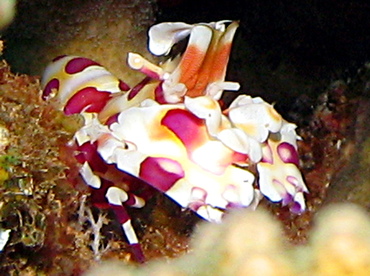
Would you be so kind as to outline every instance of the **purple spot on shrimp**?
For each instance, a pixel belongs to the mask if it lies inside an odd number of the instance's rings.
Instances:
[[[58,56],[53,59],[52,58],[52,62],[55,62],[62,59],[68,55],[61,55],[59,56]]]
[[[105,197],[107,191],[110,187],[114,186],[114,183],[111,182],[102,178],[100,178],[101,182],[101,184],[100,188],[97,189],[92,187],[90,188],[91,194],[91,201],[95,207],[103,209],[109,208],[111,207],[108,201],[107,200],[106,195]]]
[[[208,194],[206,190],[202,188],[198,187],[193,187],[191,190],[191,196],[200,200],[204,202],[205,202],[206,198],[207,198],[207,194]]]
[[[161,121],[161,125],[165,126],[175,134],[179,138],[186,148],[189,155],[192,153],[195,148],[199,147],[205,136],[204,120],[197,117],[188,111],[181,109],[170,109],[165,115]]]
[[[282,205],[285,206],[289,204],[289,203],[293,201],[293,196],[288,193],[286,193],[283,197],[282,201]]]
[[[82,111],[89,112],[94,112],[98,113],[103,109],[109,99],[110,99],[111,93],[109,92],[98,91],[95,87],[87,87],[82,89],[72,96],[68,101],[64,109],[64,114],[69,115],[77,113],[81,113]]]
[[[130,88],[130,86],[121,80],[119,80],[119,89],[122,91],[128,91]]]
[[[95,143],[86,142],[77,148],[77,149],[78,154],[75,155],[76,160],[81,164],[88,162],[92,170],[96,172],[104,173],[108,170],[108,166],[97,151],[97,145],[96,141]]]
[[[279,195],[281,199],[284,199],[287,195],[287,191],[283,183],[277,179],[273,179],[272,181],[273,187],[275,190]]]
[[[139,83],[134,87],[131,90],[128,95],[128,100],[130,100],[136,96],[142,89],[151,79],[152,78],[147,77],[145,78]]]
[[[123,203],[128,206],[133,206],[138,203],[137,200],[133,194],[129,193],[127,193],[128,197],[128,199]]]
[[[180,163],[174,160],[166,158],[147,157],[141,164],[139,175],[140,179],[144,180],[157,189],[162,192],[166,192],[168,190],[180,179],[184,177],[184,172],[182,167]]]
[[[196,212],[201,208],[201,207],[206,205],[204,201],[203,201],[197,200],[199,201],[195,201],[188,204],[190,205],[186,206],[193,211]]]
[[[240,209],[246,207],[244,206],[243,205],[239,203],[230,202],[226,205],[226,209]]]
[[[144,263],[146,259],[143,253],[140,243],[133,243],[135,244],[130,244],[131,249],[132,253],[135,258],[137,262],[142,263]]]
[[[144,74],[153,79],[159,80],[160,78],[161,77],[157,74],[159,73],[157,73],[145,68],[142,68],[140,71]]]
[[[78,57],[71,60],[66,64],[65,69],[66,73],[71,74],[73,74],[81,72],[88,67],[93,65],[100,66],[100,64],[96,62],[86,58],[80,57]]]
[[[279,156],[284,163],[291,163],[296,165],[297,167],[299,164],[299,159],[298,154],[294,146],[286,142],[282,142],[284,143],[279,144],[277,148],[277,152]]]
[[[106,120],[105,125],[109,126],[114,123],[117,122],[118,122],[118,117],[120,113],[116,113],[118,114],[113,115],[107,119],[107,122]]]
[[[205,201],[207,197],[207,191],[201,188],[197,187],[193,187],[191,191],[191,195],[192,201],[188,204],[188,208],[196,212],[198,211],[198,209],[205,205],[206,205]]]
[[[52,94],[53,90],[54,90],[58,91],[59,89],[60,83],[58,79],[54,78],[48,82],[43,90],[42,97],[43,100],[47,100],[50,95]]]
[[[301,204],[297,202],[293,202],[295,203],[291,204],[290,209],[291,212],[295,214],[301,214],[304,210],[304,209],[301,205]]]
[[[124,206],[120,205],[118,205],[110,204],[110,208],[114,211],[117,221],[121,224],[122,224],[128,221],[130,218]]]
[[[168,102],[165,100],[164,93],[162,86],[162,82],[157,88],[156,86],[155,93],[155,99],[158,103],[162,104],[166,104]]]
[[[303,191],[302,187],[299,187],[299,183],[297,178],[293,176],[287,176],[286,180],[290,183],[295,187],[297,192],[301,192]]]

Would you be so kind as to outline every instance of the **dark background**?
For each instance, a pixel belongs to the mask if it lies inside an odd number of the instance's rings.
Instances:
[[[261,95],[270,102],[277,102],[277,108],[283,113],[301,94],[313,99],[319,94],[333,81],[339,79],[349,80],[365,62],[370,60],[370,1],[362,1],[325,0],[317,1],[282,1],[224,0],[217,1],[207,0],[185,0],[173,1],[159,0],[158,21],[171,21],[204,22],[226,19],[240,20],[240,27],[235,39],[228,79],[239,81],[242,85],[242,92],[254,95]]]

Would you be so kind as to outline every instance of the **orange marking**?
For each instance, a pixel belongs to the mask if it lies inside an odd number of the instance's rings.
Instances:
[[[198,73],[189,79],[186,85],[188,89],[187,96],[194,97],[203,95],[206,88],[210,83],[221,80],[224,78],[226,67],[229,59],[229,55],[231,50],[231,43],[228,43],[221,45],[218,44],[220,38],[214,38],[208,50],[201,66]]]
[[[199,81],[199,79],[198,74],[196,74],[193,76],[187,81],[186,86],[188,90],[187,89],[186,95],[190,97],[194,97],[201,96],[203,91],[202,89],[200,92],[198,88],[197,90],[197,85]]]
[[[199,68],[199,72],[192,78],[192,82],[186,87],[188,88],[187,95],[191,97],[194,97],[204,95],[204,92],[206,88],[209,83],[209,76],[213,69],[213,64],[215,57],[216,59],[215,54],[217,51],[218,37],[213,37],[208,49],[204,57],[201,67]]]
[[[189,45],[184,54],[180,63],[181,72],[179,82],[185,84],[188,89],[186,95],[190,97],[195,97],[204,95],[205,90],[210,83],[221,80],[223,80],[231,49],[231,42],[224,43],[221,36],[217,33],[214,33],[212,40],[206,53],[202,52],[194,45]]]
[[[224,75],[229,58],[230,53],[231,49],[231,43],[227,43],[218,48],[215,57],[213,64],[213,67],[210,73],[209,80],[209,82],[212,82],[217,81],[224,77],[223,75]]]
[[[187,82],[195,75],[197,75],[203,63],[204,57],[205,57],[205,53],[200,51],[196,46],[192,45],[188,46],[183,56],[179,66],[181,68],[181,72],[179,82],[185,84],[188,88],[188,86]]]

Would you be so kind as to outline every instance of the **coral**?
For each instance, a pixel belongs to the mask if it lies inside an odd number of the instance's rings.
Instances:
[[[324,127],[319,127],[324,130],[334,138],[335,133],[338,134],[338,141],[331,141],[337,143],[337,147],[341,152],[341,157],[338,163],[339,171],[333,178],[327,192],[324,203],[341,202],[352,202],[365,207],[370,211],[370,201],[369,158],[370,154],[369,141],[370,128],[368,123],[368,119],[370,115],[370,102],[367,93],[370,76],[370,64],[366,64],[358,69],[357,76],[346,82],[343,81],[334,83],[328,93],[325,94],[327,99],[325,104],[321,104],[320,118],[322,122],[326,121]]]
[[[89,276],[101,275],[108,273],[113,276],[124,275],[261,275],[265,276],[282,275],[313,275],[324,276],[335,275],[339,276],[346,275],[366,276],[370,271],[370,219],[365,211],[355,205],[344,204],[340,205],[333,205],[323,210],[315,220],[317,224],[312,231],[309,244],[302,246],[290,246],[282,235],[282,228],[272,216],[265,211],[261,210],[254,212],[243,210],[231,214],[222,225],[202,224],[192,240],[193,249],[191,253],[176,260],[154,262],[140,268],[128,267],[118,263],[108,262],[92,269],[84,275]]]
[[[311,235],[311,242],[309,247],[311,250],[310,262],[311,270],[315,271],[316,275],[368,275],[370,272],[370,222],[368,214],[364,211],[353,205],[333,205],[319,213],[316,229]]]
[[[2,253],[0,274],[17,273],[21,271],[48,271],[69,270],[63,263],[69,259],[76,258],[74,252],[75,246],[69,245],[76,235],[73,231],[73,227],[68,227],[70,213],[76,212],[76,192],[65,179],[66,164],[60,160],[60,147],[70,139],[70,134],[64,129],[62,125],[52,121],[51,118],[58,119],[58,114],[42,102],[39,96],[39,82],[37,78],[22,75],[18,76],[12,74],[6,63],[2,61],[0,65],[0,123],[3,129],[1,138],[2,144],[0,155],[0,167],[2,174],[0,189],[0,221],[1,229],[10,230],[10,237]],[[47,255],[53,262],[47,263],[43,260]],[[64,257],[60,260],[54,258],[53,256]],[[46,116],[47,120],[39,120]],[[75,266],[80,267],[78,261]]]

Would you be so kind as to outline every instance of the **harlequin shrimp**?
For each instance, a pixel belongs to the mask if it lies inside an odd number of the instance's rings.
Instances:
[[[219,103],[224,90],[238,91],[239,83],[224,81],[233,38],[238,26],[237,22],[221,21],[206,24],[162,23],[149,28],[149,51],[155,55],[166,55],[176,43],[188,37],[187,47],[183,53],[158,65],[151,63],[137,53],[128,54],[128,65],[133,69],[142,72],[145,76],[141,82],[131,88],[97,63],[84,57],[64,56],[56,58],[46,69],[42,81],[44,101],[53,97],[57,107],[67,115],[79,113],[84,117],[84,125],[74,134],[74,142],[77,147],[76,159],[81,165],[80,174],[92,192],[92,202],[99,207],[108,207],[114,210],[137,260],[143,261],[144,257],[130,219],[126,211],[127,207],[143,207],[147,198],[146,188],[154,188],[165,194],[183,207],[191,209],[204,219],[213,222],[221,222],[225,211],[235,208],[255,208],[263,196],[273,202],[279,202],[290,207],[292,212],[300,213],[305,210],[304,193],[308,192],[298,168],[299,161],[296,140],[295,125],[284,120],[272,106],[259,97],[254,98],[241,94],[224,110]],[[248,170],[251,164],[256,164],[258,179]]]

